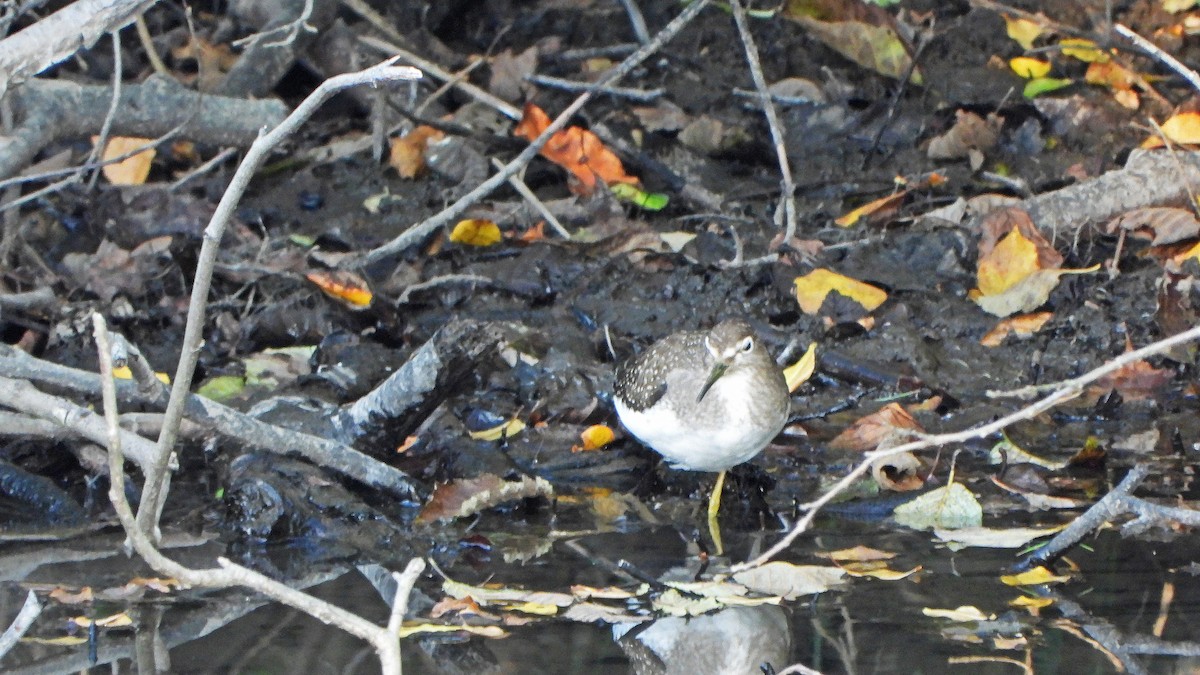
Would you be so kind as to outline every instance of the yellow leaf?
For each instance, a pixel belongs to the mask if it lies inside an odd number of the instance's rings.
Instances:
[[[1161,0],[1161,6],[1166,12],[1174,14],[1189,10],[1195,6],[1199,0]]]
[[[612,429],[603,424],[598,424],[589,427],[581,433],[582,446],[572,447],[572,451],[590,451],[602,448],[614,440],[614,433]]]
[[[1024,49],[1029,50],[1033,48],[1033,42],[1043,31],[1043,27],[1037,23],[1029,19],[1005,16],[1006,28],[1008,37],[1019,43]]]
[[[798,361],[784,369],[784,374],[789,390],[793,392],[802,384],[810,378],[815,370],[816,358],[816,344],[814,341],[809,347],[805,353]]]
[[[491,220],[481,219],[466,219],[457,223],[450,235],[450,241],[466,245],[481,247],[491,246],[501,241],[501,233],[497,224]]]
[[[876,199],[853,210],[833,222],[841,227],[850,227],[854,225],[860,220],[875,213],[898,205],[909,191],[905,190]]]
[[[1200,263],[1200,242],[1197,243],[1185,251],[1173,257],[1172,261],[1179,265],[1183,265],[1186,260],[1190,258],[1194,258]]]
[[[803,276],[794,279],[797,300],[805,314],[816,314],[830,291],[835,291],[859,303],[868,311],[872,311],[881,305],[887,298],[887,293],[881,289],[857,280],[838,274],[827,269],[821,268]]]
[[[127,380],[132,379],[132,372],[128,366],[120,366],[112,368],[112,376],[117,379],[122,379]]]
[[[1045,77],[1049,72],[1052,66],[1049,62],[1030,57],[1015,57],[1009,61],[1010,68],[1019,76],[1026,79],[1031,79]]]
[[[502,638],[508,634],[498,626],[447,625],[427,623],[404,624],[398,631],[398,637],[403,638],[418,634],[429,633],[455,633],[459,632],[494,638]]]
[[[1025,314],[1008,318],[1001,321],[981,339],[980,344],[986,347],[995,347],[1000,345],[1009,334],[1024,338],[1031,336],[1043,327],[1052,316],[1052,312],[1040,312],[1032,314]]]
[[[1069,580],[1070,576],[1064,576],[1056,575],[1044,566],[1040,566],[1033,569],[1014,575],[1004,575],[1000,577],[1002,583],[1012,586],[1038,585],[1052,583],[1061,583]]]
[[[94,619],[84,616],[79,616],[72,619],[72,622],[81,627],[87,628],[93,623],[100,627],[108,628],[119,627],[124,627],[132,625],[132,620],[124,611],[116,614],[104,617]]]
[[[353,309],[360,310],[369,307],[373,299],[373,295],[365,280],[353,273],[345,270],[333,270],[331,271],[314,271],[305,274],[306,278],[317,286],[328,295],[343,302]]]
[[[151,168],[151,164],[156,155],[156,151],[152,146],[118,162],[104,165],[102,171],[105,177],[114,185],[139,185],[144,184]],[[106,162],[127,154],[152,143],[153,139],[130,137],[112,137],[108,141],[100,159]],[[94,143],[100,140],[98,136],[92,139]]]
[[[542,616],[555,616],[558,612],[558,606],[549,603],[521,602],[502,606],[504,610],[520,612],[526,614],[532,614]]]
[[[983,295],[998,295],[1031,274],[1038,269],[1038,255],[1036,245],[1022,234],[1019,229],[1012,229],[978,264],[977,276],[978,288]]]
[[[1161,124],[1162,133],[1170,140],[1179,144],[1200,144],[1200,112],[1187,112],[1174,115]],[[1157,141],[1157,137],[1153,139]]]
[[[1098,48],[1094,42],[1090,40],[1077,38],[1067,38],[1059,41],[1061,53],[1087,63],[1102,63],[1110,61],[1109,55]]]
[[[974,606],[965,605],[954,609],[930,608],[923,608],[922,613],[926,616],[937,618],[943,618],[959,622],[987,621],[995,619],[995,615],[986,614]]]
[[[1007,603],[1011,606],[1021,608],[1027,608],[1040,609],[1052,605],[1055,601],[1051,598],[1047,598],[1023,596],[1019,596]]]
[[[922,566],[918,566],[906,571],[893,570],[885,564],[863,563],[851,563],[841,567],[851,577],[867,577],[879,579],[885,581],[894,581],[906,578],[922,570]]]
[[[491,428],[473,432],[469,432],[469,436],[473,439],[477,440],[494,441],[504,438],[510,438],[521,432],[526,426],[524,422],[515,418],[505,423]]]

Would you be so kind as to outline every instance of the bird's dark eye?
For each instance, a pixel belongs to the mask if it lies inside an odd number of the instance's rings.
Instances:
[[[740,346],[741,351],[745,353],[750,352],[753,348],[753,338],[748,337],[743,340]]]

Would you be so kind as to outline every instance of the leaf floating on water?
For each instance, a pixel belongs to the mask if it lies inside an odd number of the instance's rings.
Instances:
[[[1006,585],[1015,586],[1021,586],[1038,585],[1056,583],[1062,583],[1070,580],[1070,576],[1057,575],[1043,565],[1015,575],[1004,575],[1000,577],[1000,581]]]
[[[433,494],[416,519],[419,524],[471,516],[500,504],[535,497],[551,497],[555,493],[550,483],[539,477],[522,476],[519,480],[507,481],[494,474],[486,474],[475,478],[457,480],[436,486]]]
[[[893,515],[899,524],[918,530],[953,529],[968,527],[979,527],[982,523],[982,508],[976,497],[964,486],[958,482],[930,491],[896,508]]]
[[[922,613],[926,616],[936,618],[943,618],[958,622],[992,621],[997,617],[993,614],[985,614],[975,606],[961,606],[954,609],[928,608],[923,608]]]
[[[804,596],[818,594],[828,591],[844,584],[845,570],[837,567],[810,565],[800,565],[775,561],[734,574],[733,579],[751,590],[791,600]]]

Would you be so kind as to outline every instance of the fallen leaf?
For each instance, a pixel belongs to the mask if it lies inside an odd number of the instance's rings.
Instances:
[[[1054,78],[1042,77],[1030,79],[1023,89],[1023,96],[1028,99],[1032,99],[1044,94],[1059,90],[1073,84],[1073,80],[1066,78]]]
[[[893,444],[894,440],[908,437],[908,431],[923,431],[919,423],[902,407],[896,403],[889,403],[875,412],[860,418],[829,442],[829,447],[833,449],[866,452]]]
[[[956,481],[947,486],[935,489],[897,507],[893,514],[897,523],[917,530],[954,529],[980,526],[982,521],[982,507],[971,491]]]
[[[904,190],[874,200],[857,208],[833,221],[840,227],[851,227],[864,218],[872,216],[880,217],[895,213],[909,191]]]
[[[614,438],[614,433],[612,429],[606,425],[602,424],[597,424],[589,427],[581,433],[581,446],[572,446],[572,452],[588,451],[592,451],[600,449],[612,442]]]
[[[927,156],[932,159],[956,159],[969,158],[972,151],[983,153],[993,148],[998,141],[1004,118],[992,113],[985,119],[973,112],[957,110],[955,124],[943,134],[932,139],[927,149]]]
[[[94,601],[94,594],[91,586],[86,586],[74,592],[61,587],[56,588],[47,595],[61,604],[82,604]]]
[[[861,578],[873,578],[885,581],[896,581],[907,578],[921,571],[924,567],[918,566],[906,571],[894,570],[882,561],[871,561],[869,562],[857,562],[845,565],[842,567],[849,576]]]
[[[466,219],[458,222],[453,229],[449,238],[451,242],[478,247],[485,247],[493,245],[502,241],[502,235],[498,225],[493,221],[485,219]]]
[[[1050,62],[1030,57],[1021,56],[1010,59],[1009,64],[1010,69],[1020,77],[1027,79],[1039,78],[1047,75],[1051,68]]]
[[[894,26],[894,18],[880,7],[857,0],[787,0],[781,15],[800,24],[826,46],[859,65],[894,79],[904,78],[911,71],[909,78],[913,84],[922,85],[923,79],[919,69],[913,68],[908,44],[900,37]]]
[[[517,56],[511,49],[507,49],[493,57],[490,62],[491,75],[487,89],[496,96],[510,102],[518,101],[530,94],[535,88],[526,78],[535,73],[538,64],[539,48],[535,45],[526,49]]]
[[[815,371],[816,363],[816,342],[810,344],[804,355],[793,364],[785,368],[783,372],[790,392],[794,392],[798,387],[809,379]]]
[[[461,479],[438,485],[430,498],[416,518],[417,522],[422,524],[471,516],[502,503],[535,497],[551,497],[554,491],[550,483],[539,477],[522,476],[517,480],[509,481],[493,474],[486,474],[470,479]],[[474,596],[478,600],[483,600],[478,596]]]
[[[818,557],[827,558],[837,562],[863,562],[879,560],[888,560],[896,557],[896,553],[876,549],[861,545],[852,548],[842,549],[830,552],[821,552],[814,554]]]
[[[923,608],[922,613],[926,616],[936,618],[943,618],[958,622],[989,621],[996,619],[995,614],[986,614],[974,606],[961,606],[954,609]]]
[[[999,529],[982,527],[968,527],[955,529],[935,529],[934,534],[940,540],[948,544],[950,549],[955,551],[969,547],[1016,549],[1022,548],[1035,539],[1053,535],[1060,531],[1063,527],[1045,528],[1034,528],[1016,527]]]
[[[775,561],[737,573],[732,576],[734,580],[752,590],[774,596],[779,596],[790,601],[799,597],[826,592],[844,583],[845,571],[837,567],[802,565]]]
[[[1017,315],[1000,321],[980,340],[980,344],[986,347],[996,347],[1002,344],[1007,335],[1015,335],[1021,338],[1027,338],[1032,336],[1044,326],[1054,315],[1050,312],[1037,312],[1037,313]]]
[[[513,418],[495,426],[474,431],[469,431],[468,434],[473,440],[494,441],[514,437],[526,428],[526,424],[518,418]]]
[[[1107,53],[1103,51],[1091,40],[1079,38],[1065,38],[1060,40],[1058,44],[1062,54],[1090,64],[1110,62],[1111,58]]]
[[[626,174],[619,158],[604,146],[596,135],[575,125],[561,130],[553,135],[539,152],[542,156],[568,170],[578,181],[581,193],[587,195],[594,191],[598,180],[608,184],[620,183],[637,184],[638,178]],[[549,125],[551,121],[544,111],[532,103],[526,103],[521,121],[513,130],[514,135],[531,141],[538,137]]]
[[[1200,144],[1200,112],[1183,112],[1172,116],[1159,126],[1163,136],[1174,143],[1184,145],[1191,145]],[[1163,142],[1158,134],[1153,134],[1142,143],[1141,148],[1154,148],[1163,146]]]
[[[403,136],[397,138],[393,138],[390,145],[389,164],[403,178],[412,179],[426,170],[425,152],[429,142],[444,137],[443,133],[427,125],[419,125]]]
[[[365,280],[361,276],[347,270],[315,270],[305,274],[306,278],[317,286],[328,296],[338,300],[351,309],[360,310],[368,308],[373,300],[373,295]]]
[[[102,173],[111,184],[126,186],[144,184],[149,174],[156,151],[152,145],[153,139],[130,137],[112,137],[108,141],[100,158],[104,163],[144,147],[146,148],[118,162],[105,164],[102,168]],[[100,137],[93,137],[93,143],[98,141]]]
[[[827,269],[819,268],[806,275],[794,278],[794,283],[797,300],[802,310],[807,314],[813,315],[818,313],[828,294],[834,291],[858,303],[868,312],[875,310],[887,299],[887,293],[881,289],[866,283],[836,273]]]
[[[1030,19],[1004,15],[1004,19],[1006,24],[1006,32],[1008,36],[1022,46],[1025,50],[1029,50],[1033,49],[1033,42],[1043,33],[1044,29],[1042,25]]]
[[[1132,210],[1110,221],[1105,228],[1109,234],[1113,234],[1119,229],[1123,229],[1138,237],[1151,240],[1151,246],[1159,246],[1179,242],[1200,235],[1200,224],[1192,210],[1174,207],[1147,207]]]
[[[1000,579],[1002,583],[1012,586],[1019,586],[1038,585],[1054,583],[1062,583],[1070,580],[1069,576],[1056,575],[1050,570],[1044,566],[1039,566],[1030,570],[1014,575],[1002,575]]]

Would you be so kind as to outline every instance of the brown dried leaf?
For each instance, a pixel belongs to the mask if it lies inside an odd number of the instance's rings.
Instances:
[[[520,101],[533,91],[533,86],[525,79],[535,72],[538,64],[539,50],[535,44],[516,56],[510,48],[498,54],[491,60],[491,76],[488,87],[490,92],[500,98],[510,102]]]
[[[859,419],[830,442],[829,447],[836,449],[866,452],[882,447],[893,439],[905,436],[905,432],[910,430],[923,431],[921,425],[902,407],[896,403],[890,403],[871,414]]]
[[[1004,118],[992,113],[985,119],[973,112],[957,110],[955,124],[943,134],[932,139],[927,149],[927,156],[932,159],[958,159],[970,157],[970,151],[985,152],[996,145]]]
[[[437,486],[433,494],[416,519],[418,523],[429,523],[440,520],[447,520],[474,515],[499,504],[534,497],[549,497],[554,494],[551,484],[539,477],[522,476],[519,480],[507,481],[494,474],[486,474],[470,479],[461,479]]]
[[[1128,231],[1133,235],[1145,239],[1150,239],[1152,247],[1174,243],[1200,235],[1200,223],[1193,212],[1189,209],[1170,207],[1146,207],[1130,211],[1114,219],[1107,224],[1106,229],[1109,234],[1115,233],[1118,228]]]

